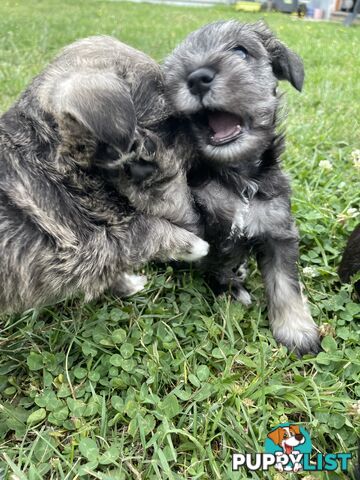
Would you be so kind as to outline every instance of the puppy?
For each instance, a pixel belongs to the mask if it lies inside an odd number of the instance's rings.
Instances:
[[[360,224],[354,230],[351,235],[348,241],[340,264],[338,273],[341,281],[345,283],[349,282],[351,277],[360,271]],[[360,299],[360,281],[355,282],[355,291]]]
[[[301,90],[304,78],[303,64],[300,58],[277,39],[263,23],[243,24],[233,21],[222,21],[210,24],[190,34],[166,60],[164,66],[166,91],[170,102],[186,124],[193,139],[194,149],[189,154],[191,167],[187,177],[197,204],[205,221],[205,237],[211,246],[210,256],[203,264],[210,280],[220,290],[231,290],[232,296],[246,304],[251,302],[250,296],[243,286],[243,276],[239,274],[239,266],[243,265],[250,251],[255,252],[266,287],[270,323],[275,339],[300,355],[319,352],[318,330],[302,297],[297,271],[298,251],[298,235],[290,210],[290,190],[289,181],[282,171],[279,158],[284,148],[284,137],[276,132],[279,101],[277,82],[282,79],[288,80],[297,90]]]
[[[207,254],[208,244],[181,226],[187,224],[194,226],[197,221],[180,160],[171,149],[165,149],[166,135],[161,136],[161,124],[168,121],[169,114],[163,95],[163,77],[160,69],[155,62],[142,53],[109,37],[93,37],[75,43],[64,50],[31,84],[12,107],[0,118],[0,266],[0,308],[2,312],[18,311],[56,301],[81,292],[87,301],[110,289],[118,295],[129,295],[143,288],[146,279],[132,274],[133,269],[153,259],[175,259],[193,261]],[[135,175],[136,162],[150,160],[156,156],[158,168],[151,171],[154,190],[148,182],[146,194],[142,190],[148,174]],[[166,204],[167,187],[179,205]]]
[[[298,446],[305,443],[305,438],[301,432],[299,426],[295,425],[291,425],[288,427],[279,427],[268,434],[268,438],[270,438],[274,443],[282,448],[284,454],[289,455],[291,454],[296,455],[300,453],[296,448]],[[292,471],[296,472],[300,471],[302,467],[300,463],[296,462],[292,467],[285,466],[285,471]],[[284,470],[282,463],[278,462],[280,463],[275,464],[275,468],[280,471]]]

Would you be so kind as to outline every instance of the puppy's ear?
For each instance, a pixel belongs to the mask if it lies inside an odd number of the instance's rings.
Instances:
[[[73,72],[59,79],[54,86],[51,102],[52,111],[59,119],[63,116],[71,116],[78,124],[83,126],[88,131],[100,142],[112,145],[124,152],[128,151],[133,142],[136,124],[136,114],[130,93],[125,83],[112,72],[94,72]]]
[[[275,444],[279,445],[283,437],[282,433],[282,428],[280,427],[273,431],[268,434],[267,437],[271,439]]]
[[[292,434],[296,435],[301,434],[300,429],[301,428],[297,425],[290,425],[289,429]]]
[[[253,25],[255,31],[261,39],[270,56],[271,61],[274,74],[279,80],[288,80],[298,91],[302,90],[305,75],[303,63],[301,58],[277,39],[264,22],[258,22]]]

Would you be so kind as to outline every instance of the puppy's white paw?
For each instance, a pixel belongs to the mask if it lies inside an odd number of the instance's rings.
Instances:
[[[147,278],[145,275],[125,274],[124,275],[124,279],[127,284],[128,288],[128,296],[132,295],[139,292],[143,290],[147,282]]]
[[[189,262],[191,262],[199,260],[207,255],[209,251],[209,244],[205,241],[198,237],[194,236],[195,239],[190,246],[188,250],[181,253],[177,256],[177,259]]]
[[[143,290],[147,282],[147,277],[142,275],[137,275],[133,274],[123,273],[120,277],[116,284],[112,286],[111,291],[115,296],[122,297],[127,297],[135,294]]]
[[[239,301],[241,303],[245,306],[248,307],[250,306],[252,302],[251,297],[248,291],[244,288],[238,288],[236,292],[236,294],[232,289],[232,294],[235,300]]]
[[[286,346],[289,350],[294,351],[299,356],[306,354],[317,354],[321,351],[319,332],[317,327],[305,305],[299,302],[298,306],[293,304],[287,305],[282,309],[277,309],[271,323],[273,334],[276,340]]]

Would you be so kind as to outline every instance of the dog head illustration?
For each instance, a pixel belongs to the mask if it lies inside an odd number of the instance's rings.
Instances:
[[[270,438],[274,443],[278,445],[282,448],[284,453],[288,455],[292,453],[295,447],[305,442],[305,437],[300,431],[299,426],[295,425],[291,425],[287,427],[280,427],[273,431],[268,434],[268,438]]]

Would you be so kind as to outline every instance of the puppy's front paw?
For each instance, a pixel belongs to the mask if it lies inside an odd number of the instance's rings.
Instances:
[[[188,262],[191,262],[199,260],[207,255],[209,251],[209,244],[205,241],[195,235],[192,235],[193,239],[186,249],[185,249],[174,256],[175,260],[180,260]]]
[[[130,151],[124,159],[126,158],[126,162],[124,164],[124,170],[129,179],[133,181],[135,184],[139,184],[153,176],[158,171],[158,166],[155,161],[155,157],[157,150],[157,146],[155,142],[155,136],[154,139],[142,132],[142,136],[138,135],[138,139],[135,140]]]
[[[246,307],[250,306],[252,302],[251,297],[249,293],[244,286],[241,277],[227,274],[229,272],[220,272],[214,277],[209,277],[209,283],[211,287],[215,294],[220,295],[224,294],[229,295],[230,294],[233,299],[241,303]]]
[[[147,277],[142,275],[137,275],[133,274],[123,273],[116,284],[113,285],[111,289],[111,293],[116,296],[121,297],[128,297],[137,293],[143,290],[147,282]]]
[[[158,168],[156,164],[142,159],[134,160],[125,164],[124,167],[125,174],[136,184],[138,184],[146,180],[152,176],[156,172]]]
[[[237,282],[239,283],[231,284],[231,294],[234,299],[235,300],[241,303],[245,306],[248,307],[250,306],[252,302],[251,297],[249,293],[242,284],[243,283]]]
[[[273,312],[272,327],[273,334],[276,340],[287,347],[290,351],[294,351],[300,357],[306,354],[310,354],[317,355],[321,350],[319,331],[317,327],[305,305],[296,305],[292,304],[286,306],[282,309]]]

